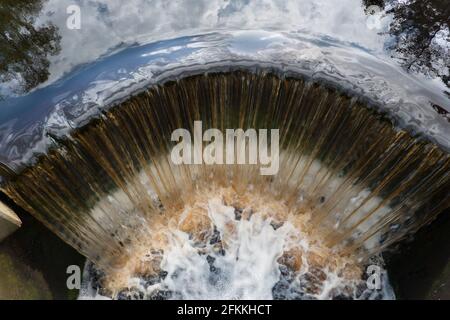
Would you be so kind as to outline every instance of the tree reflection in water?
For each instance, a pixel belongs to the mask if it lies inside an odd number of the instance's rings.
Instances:
[[[43,4],[43,0],[1,0],[0,5],[0,82],[4,83],[13,80],[19,83],[18,87],[14,89],[14,93],[18,94],[26,92],[30,90],[48,79],[49,73],[49,64],[48,56],[57,54],[60,50],[60,39],[57,28],[53,24],[37,25],[35,20],[41,11]]]
[[[450,32],[450,6],[448,0],[413,0],[403,1],[381,0],[363,0],[363,4],[367,7],[374,5],[386,8],[386,13],[392,15],[392,20],[387,33],[392,37],[392,41],[387,45],[387,49],[390,51],[392,56],[399,59],[403,67],[409,72],[419,72],[431,77],[440,77],[449,89],[450,87]]]
[[[375,5],[385,10],[385,14],[389,15],[393,18],[385,34],[389,36],[385,46],[388,53],[398,60],[407,72],[420,72],[432,78],[439,77],[450,89],[450,34],[450,7],[447,0],[361,0],[362,9]],[[60,52],[60,43],[61,37],[58,33],[58,28],[51,22],[44,24],[40,23],[43,14],[42,10],[43,4],[48,0],[0,0],[0,84],[15,82],[7,94],[24,94],[49,78],[49,57]],[[0,99],[3,90],[0,85]],[[370,10],[365,11],[370,15]],[[98,1],[100,5],[104,1]]]

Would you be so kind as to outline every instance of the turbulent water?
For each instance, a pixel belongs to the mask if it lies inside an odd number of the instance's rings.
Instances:
[[[224,203],[233,191],[227,190],[219,196],[195,203],[193,207],[184,208],[178,221],[158,230],[164,238],[164,245],[151,248],[157,243],[151,242],[146,250],[141,251],[140,265],[151,264],[154,269],[146,276],[125,276],[125,282],[113,289],[105,290],[104,283],[106,276],[101,274],[91,263],[86,266],[84,282],[79,299],[258,299],[393,299],[394,295],[388,281],[387,274],[382,268],[382,260],[372,260],[371,264],[379,267],[380,283],[376,289],[368,289],[366,281],[367,277],[359,264],[349,257],[344,258],[326,249],[320,242],[312,241],[311,235],[301,229],[306,229],[305,221],[299,224],[298,217],[289,215],[284,222],[274,214],[274,203],[266,203],[255,213],[250,207],[240,208]],[[124,277],[114,274],[112,282]]]

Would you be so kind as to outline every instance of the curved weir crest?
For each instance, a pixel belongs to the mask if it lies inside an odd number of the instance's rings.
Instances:
[[[192,72],[196,73],[213,69],[240,69],[253,70],[259,66],[269,68],[283,76],[291,74],[314,80],[325,81],[369,99],[378,104],[404,126],[418,132],[422,132],[448,150],[450,145],[448,122],[431,109],[430,104],[436,104],[448,109],[449,102],[441,88],[404,73],[399,67],[377,58],[364,49],[350,43],[343,43],[328,37],[319,37],[298,33],[259,31],[249,31],[214,33],[180,38],[133,46],[101,58],[93,64],[81,66],[54,83],[23,96],[0,101],[2,112],[0,116],[2,143],[0,147],[0,161],[13,169],[23,166],[37,154],[44,152],[52,142],[49,136],[64,136],[73,129],[84,124],[104,109],[153,84],[176,78]]]

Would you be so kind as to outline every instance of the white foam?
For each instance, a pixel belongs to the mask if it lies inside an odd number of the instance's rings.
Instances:
[[[175,227],[167,230],[168,245],[163,256],[160,268],[168,273],[163,280],[150,286],[137,277],[129,279],[128,286],[141,292],[144,299],[152,297],[159,291],[170,291],[174,299],[274,299],[273,289],[283,277],[278,260],[287,251],[292,248],[299,248],[304,252],[311,250],[313,245],[309,241],[308,236],[288,221],[278,228],[274,228],[272,219],[255,212],[247,219],[236,220],[234,207],[225,205],[219,198],[213,198],[208,201],[208,215],[220,236],[225,252],[218,250],[217,243],[208,241],[205,247],[201,245],[186,233]],[[320,286],[319,292],[305,294],[302,290],[305,275],[311,272],[312,268],[302,255],[302,266],[290,282],[290,288],[286,288],[282,294],[287,299],[309,298],[328,299],[344,294],[355,299],[393,299],[394,295],[389,285],[386,272],[382,272],[382,290],[359,289],[365,282],[358,278],[353,279],[345,278],[339,270],[323,269],[326,278]],[[85,288],[80,295],[80,299],[104,299],[105,297],[96,293],[85,279]]]

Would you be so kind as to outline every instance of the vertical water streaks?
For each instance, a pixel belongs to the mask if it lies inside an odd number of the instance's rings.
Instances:
[[[134,244],[144,242],[153,220],[188,204],[194,190],[207,192],[211,186],[233,187],[238,193],[250,187],[261,195],[269,194],[300,214],[305,206],[312,210],[308,231],[321,237],[326,246],[363,258],[379,251],[430,221],[450,204],[450,162],[449,155],[422,137],[413,137],[406,131],[396,127],[380,113],[357,98],[351,98],[335,89],[300,79],[282,78],[269,73],[235,72],[200,74],[152,87],[103,113],[100,117],[73,132],[70,139],[58,141],[58,146],[39,158],[35,165],[28,167],[18,174],[10,174],[2,189],[17,203],[33,214],[63,239],[104,269],[121,266],[132,253]],[[170,152],[175,143],[171,141],[171,133],[177,128],[185,128],[192,132],[195,120],[202,120],[204,129],[217,128],[223,132],[229,128],[280,129],[280,171],[274,176],[261,176],[257,165],[174,165],[171,161]]]

